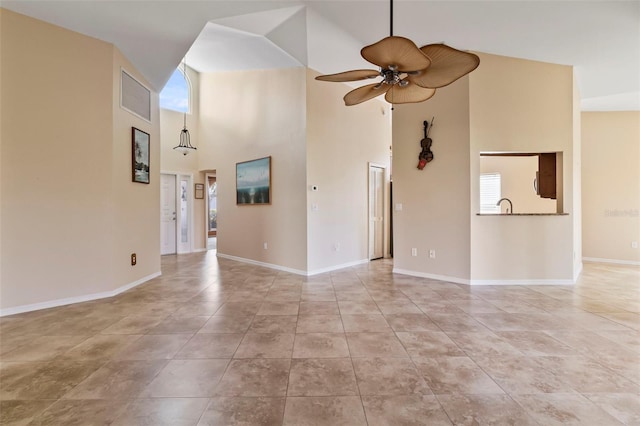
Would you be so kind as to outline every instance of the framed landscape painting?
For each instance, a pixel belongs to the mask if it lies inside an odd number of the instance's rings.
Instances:
[[[135,182],[149,184],[150,180],[150,175],[149,171],[150,167],[150,157],[149,153],[150,147],[150,135],[134,127],[132,129],[132,181]]]
[[[263,158],[239,163],[236,164],[236,183],[237,205],[260,205],[271,204],[271,156]]]

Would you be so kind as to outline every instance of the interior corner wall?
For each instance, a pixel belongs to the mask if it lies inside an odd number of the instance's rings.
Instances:
[[[142,281],[160,273],[160,216],[159,212],[160,200],[160,135],[158,94],[151,89],[151,122],[144,120],[120,107],[120,91],[121,69],[125,70],[149,89],[150,85],[117,48],[113,48],[113,80],[112,85],[113,125],[112,156],[112,214],[110,232],[113,239],[112,264],[112,286],[118,288]],[[145,184],[132,182],[131,172],[132,168],[132,126],[150,134],[150,184]],[[132,267],[130,259],[131,253],[136,253],[137,264]]]
[[[572,184],[572,194],[573,205],[572,209],[573,215],[572,223],[573,227],[572,231],[573,235],[573,281],[576,281],[582,269],[582,218],[583,214],[582,201],[582,163],[581,146],[582,142],[581,135],[581,99],[575,69],[572,69],[573,90],[572,131],[573,136],[572,147],[572,165],[573,169]]]
[[[391,136],[390,106],[377,99],[350,107],[345,107],[342,97],[353,88],[343,84],[321,82],[314,79],[319,73],[308,68],[306,81],[307,89],[307,151],[306,155],[307,171],[307,199],[306,212],[308,224],[307,234],[308,246],[308,272],[313,273],[369,260],[368,229],[369,225],[368,208],[368,184],[369,162],[386,167],[385,188],[385,223],[388,230],[388,189]],[[316,185],[319,190],[311,192],[311,185]],[[388,246],[384,253],[388,256]],[[318,206],[316,211],[312,205]]]
[[[185,156],[173,149],[179,142],[180,133],[184,125],[184,113],[162,108],[160,110],[160,172],[175,173],[193,175],[193,183],[205,183],[204,173],[200,172],[200,156],[207,141],[200,138],[200,73],[187,66],[187,76],[190,88],[190,108],[186,118],[192,145],[196,147],[196,151]],[[193,250],[205,250],[207,244],[206,235],[207,229],[205,208],[206,204],[205,199],[195,199],[192,191],[191,198],[193,202]]]
[[[640,264],[640,249],[631,247],[633,242],[640,242],[640,111],[621,111],[619,112],[582,112],[582,165],[583,255],[585,259],[625,263]]]
[[[216,170],[218,189],[218,255],[239,258],[301,273],[307,271],[306,162],[306,73],[305,68],[284,69],[200,74],[200,123],[199,170]],[[261,158],[271,156],[271,177],[272,193],[270,205],[236,205],[236,163]]]
[[[573,71],[571,67],[479,53],[481,61],[479,68],[470,74],[471,199],[471,283],[573,283],[573,258],[574,254],[573,221],[577,219],[574,207],[573,157],[574,141],[574,104]],[[563,187],[564,211],[569,215],[545,216],[477,216],[479,209],[479,154],[484,151],[547,152],[563,152]],[[518,211],[518,205],[514,205],[514,210]]]
[[[5,309],[111,290],[113,285],[111,266],[113,221],[112,186],[113,100],[112,45],[6,10],[1,11],[1,27],[2,157],[1,176],[2,246],[1,309]]]
[[[393,189],[394,271],[414,275],[467,283],[470,277],[470,223],[469,130],[469,78],[465,77],[448,86],[437,90],[436,94],[428,101],[416,104],[395,105],[393,113]],[[435,158],[422,170],[417,170],[418,158],[423,137],[423,121],[430,121],[435,117],[434,125],[429,135],[433,142],[432,149]],[[429,250],[435,250],[435,258],[429,258]],[[412,248],[417,249],[417,256],[412,256]],[[402,204],[402,211],[395,208],[398,204]]]

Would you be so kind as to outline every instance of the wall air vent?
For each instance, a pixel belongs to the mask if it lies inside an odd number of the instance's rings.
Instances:
[[[121,108],[122,108],[139,117],[149,122],[151,121],[151,91],[132,76],[124,70],[121,70]]]

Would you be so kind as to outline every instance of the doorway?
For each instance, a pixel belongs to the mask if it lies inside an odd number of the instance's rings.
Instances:
[[[161,173],[161,192],[160,196],[161,212],[161,255],[166,255],[180,253],[188,253],[192,252],[193,231],[192,202],[193,196],[191,192],[192,184],[193,179],[191,175],[185,175],[174,173]]]
[[[207,224],[207,250],[217,250],[217,177],[215,172],[206,174],[207,194],[206,210]]]
[[[368,195],[369,203],[369,260],[379,259],[384,257],[384,196],[385,174],[385,167],[380,165],[369,163],[369,184]]]

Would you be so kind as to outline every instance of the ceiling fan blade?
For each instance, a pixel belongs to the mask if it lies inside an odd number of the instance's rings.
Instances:
[[[405,80],[408,84],[404,86],[397,84],[393,86],[387,92],[385,96],[386,101],[393,104],[414,103],[426,101],[432,97],[435,93],[437,89],[429,88],[424,88],[412,83],[406,79]]]
[[[354,70],[334,74],[326,75],[322,75],[315,77],[316,80],[334,82],[345,82],[362,80],[379,77],[381,72],[374,70]]]
[[[415,75],[409,75],[409,80],[418,85],[427,88],[439,88],[450,84],[479,67],[480,60],[478,56],[474,54],[458,50],[443,44],[430,44],[420,48],[431,60],[431,66],[427,69],[421,71]]]
[[[350,106],[358,104],[383,94],[389,90],[389,86],[387,84],[379,83],[373,83],[375,84],[366,85],[351,91],[344,96],[345,105]]]
[[[372,63],[379,66],[384,69],[388,69],[392,66],[396,66],[398,71],[403,72],[422,70],[429,67],[431,62],[429,58],[410,40],[403,37],[393,36],[389,36],[374,44],[365,47],[360,51],[363,58]]]

